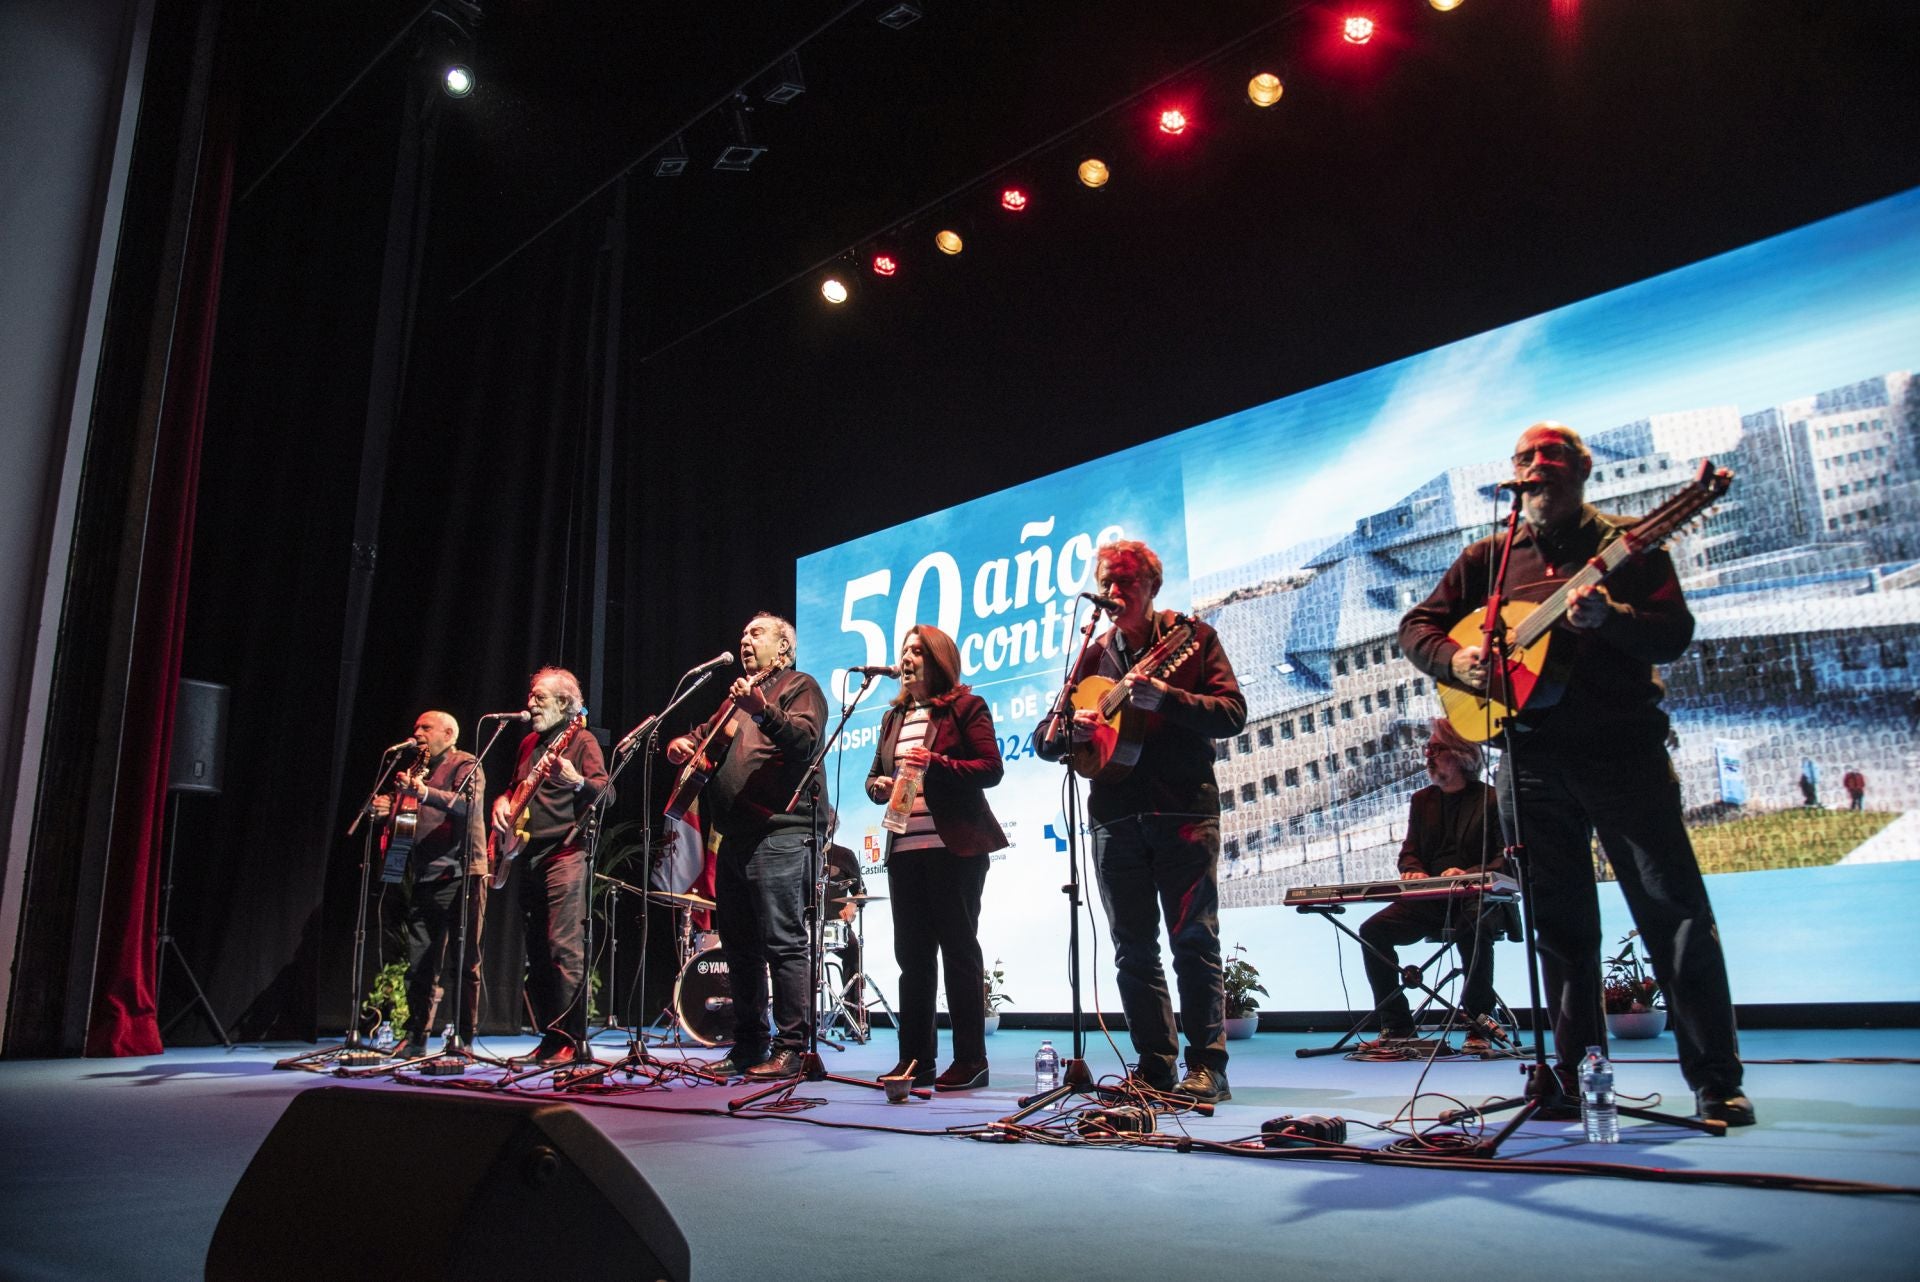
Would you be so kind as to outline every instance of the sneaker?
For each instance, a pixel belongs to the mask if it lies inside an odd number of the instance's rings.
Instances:
[[[1232,1099],[1225,1072],[1202,1065],[1189,1065],[1188,1074],[1176,1085],[1174,1093],[1185,1096],[1196,1103],[1215,1104]]]
[[[1754,1125],[1757,1119],[1753,1103],[1736,1087],[1729,1092],[1712,1088],[1702,1088],[1696,1092],[1697,1114],[1707,1120],[1720,1121],[1730,1128]]]
[[[986,1061],[966,1063],[956,1061],[934,1079],[935,1090],[942,1092],[958,1092],[983,1088],[988,1084],[989,1070]]]

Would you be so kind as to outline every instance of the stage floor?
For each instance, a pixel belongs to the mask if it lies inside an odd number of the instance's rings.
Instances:
[[[1031,1060],[1043,1034],[1062,1046],[1065,1034],[1005,1029],[989,1041],[995,1068],[989,1089],[892,1106],[877,1092],[826,1082],[796,1092],[824,1104],[788,1117],[726,1115],[744,1087],[686,1086],[569,1100],[625,1152],[663,1198],[690,1243],[695,1278],[1124,1279],[1202,1274],[1253,1277],[1326,1271],[1341,1278],[1480,1278],[1518,1268],[1552,1278],[1904,1279],[1914,1277],[1920,1195],[1861,1195],[1527,1172],[1528,1162],[1624,1163],[1681,1172],[1748,1172],[1920,1187],[1920,1066],[1892,1061],[1920,1058],[1920,1030],[1764,1031],[1742,1035],[1760,1125],[1716,1137],[1624,1119],[1618,1146],[1585,1145],[1578,1123],[1529,1121],[1501,1152],[1503,1170],[1431,1169],[1150,1149],[974,1140],[943,1134],[1008,1115],[1031,1086]],[[304,1046],[179,1049],[148,1059],[0,1063],[0,1277],[7,1279],[198,1279],[207,1245],[229,1192],[294,1093],[341,1079],[272,1067]],[[1265,1033],[1232,1046],[1232,1099],[1208,1119],[1187,1113],[1161,1129],[1218,1142],[1245,1138],[1278,1114],[1323,1114],[1382,1125],[1417,1100],[1424,1128],[1442,1109],[1513,1093],[1522,1080],[1514,1060],[1369,1063],[1294,1055],[1332,1036]],[[1668,1036],[1615,1046],[1621,1095],[1661,1094],[1672,1112],[1691,1112]],[[404,1225],[406,1189],[383,1187],[380,1153],[366,1154],[368,1231]],[[867,1077],[893,1062],[889,1032],[824,1055],[828,1071]],[[1096,1032],[1087,1055],[1096,1075],[1119,1074],[1121,1061]],[[1355,1126],[1349,1142],[1378,1149],[1395,1136]],[[487,1039],[493,1054],[526,1050],[524,1039]],[[420,1090],[382,1078],[363,1083],[366,1090]]]

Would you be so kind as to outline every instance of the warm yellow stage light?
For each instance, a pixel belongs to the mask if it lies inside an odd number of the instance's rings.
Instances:
[[[1270,107],[1279,101],[1284,91],[1282,81],[1272,73],[1263,72],[1252,77],[1248,84],[1248,98],[1253,105],[1263,108]]]
[[[850,295],[846,284],[837,278],[830,276],[821,283],[820,290],[823,298],[830,304],[837,305],[845,303]]]
[[[1089,157],[1080,163],[1077,170],[1079,181],[1088,188],[1097,189],[1106,185],[1110,178],[1110,172],[1105,162],[1097,157]]]
[[[1452,11],[1462,4],[1464,0],[1429,0],[1430,6],[1436,10],[1442,12]]]
[[[936,246],[943,254],[952,255],[957,255],[961,253],[964,247],[963,239],[957,231],[950,229],[941,229],[934,237]]]

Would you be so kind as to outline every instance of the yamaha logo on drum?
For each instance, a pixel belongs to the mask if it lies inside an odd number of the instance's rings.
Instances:
[[[695,968],[696,972],[703,975],[714,974],[728,974],[728,963],[723,959],[711,959],[703,957],[697,961]]]

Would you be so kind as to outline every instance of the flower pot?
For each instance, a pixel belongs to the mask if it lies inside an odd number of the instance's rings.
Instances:
[[[1251,1038],[1257,1030],[1258,1018],[1257,1014],[1243,1017],[1228,1017],[1225,1021],[1227,1040],[1239,1040]]]
[[[990,1036],[996,1033],[1000,1025],[1000,1016],[996,1013],[986,1015],[984,1029],[986,1035]]]
[[[1664,1010],[1647,1011],[1606,1014],[1606,1021],[1610,1037],[1618,1039],[1646,1039],[1660,1036],[1666,1028],[1667,1014]]]

